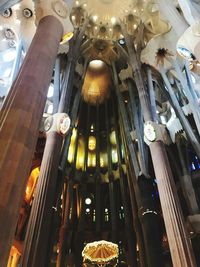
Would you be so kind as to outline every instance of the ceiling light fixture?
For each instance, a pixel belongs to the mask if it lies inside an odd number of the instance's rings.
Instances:
[[[89,64],[90,67],[93,68],[97,68],[95,69],[100,68],[104,66],[102,65],[106,64],[101,60],[92,60]]]
[[[93,16],[93,21],[96,22],[98,18],[98,16],[96,15]]]
[[[85,203],[86,205],[90,205],[92,202],[92,201],[89,197],[85,199]]]
[[[114,24],[116,23],[116,17],[112,17],[111,19],[111,23]]]

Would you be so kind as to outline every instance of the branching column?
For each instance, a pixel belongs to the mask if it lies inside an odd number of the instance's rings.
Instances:
[[[160,199],[167,233],[168,237],[171,254],[174,267],[192,267],[196,266],[191,244],[185,228],[184,221],[181,210],[175,185],[167,156],[163,142],[161,140],[157,140],[156,136],[149,143],[150,150],[156,177],[157,181]],[[137,88],[142,109],[143,113],[144,121],[152,126],[148,126],[147,133],[151,140],[155,133],[154,125],[152,122],[152,117],[150,108],[148,95],[142,78],[140,64],[137,57],[133,42],[131,42],[131,37],[127,34],[125,26],[123,30],[127,46],[130,57],[130,63],[132,67],[135,81]]]
[[[55,60],[57,53],[60,40],[62,36],[62,25],[54,16],[47,16],[40,21],[36,33],[26,57],[19,73],[2,107],[0,114],[0,266],[5,267],[7,262],[9,252],[16,227],[20,204],[25,190],[25,186],[29,173],[34,150],[38,135],[39,124],[43,113],[47,92],[51,79]]]

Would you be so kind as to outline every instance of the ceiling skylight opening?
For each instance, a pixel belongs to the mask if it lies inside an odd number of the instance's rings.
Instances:
[[[123,39],[121,39],[118,41],[120,45],[124,45],[125,44],[125,40]]]
[[[101,60],[93,60],[89,63],[89,67],[93,68],[94,69],[99,69],[103,67],[105,63]]]
[[[116,17],[112,17],[111,20],[111,22],[113,25],[116,24],[116,20],[117,21]]]
[[[98,16],[96,15],[93,16],[93,21],[96,22],[98,18]]]

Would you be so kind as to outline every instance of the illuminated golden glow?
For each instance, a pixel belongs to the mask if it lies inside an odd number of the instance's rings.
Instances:
[[[82,88],[82,92],[84,100],[89,103],[95,105],[95,104],[104,102],[109,96],[111,83],[111,75],[109,70],[107,66],[103,61],[99,60],[94,60],[92,61],[91,61],[88,67],[84,81],[83,87]]]
[[[112,145],[116,145],[116,135],[115,131],[112,131],[110,135],[110,142]]]
[[[87,160],[88,167],[96,167],[96,154],[94,153],[89,152],[88,155],[88,162]]]
[[[88,168],[95,168],[96,166],[96,140],[95,136],[89,136],[88,141],[88,147],[87,160],[85,160],[85,153],[86,139],[83,135],[79,135],[77,155],[75,159],[74,158],[75,149],[77,134],[77,130],[73,128],[73,131],[69,148],[68,158],[67,158],[69,163],[73,163],[76,160],[75,165],[76,163],[76,168],[79,170],[85,171],[85,162]],[[116,146],[116,138],[115,131],[112,131],[110,135],[110,141],[112,145],[111,151],[112,161],[114,164],[118,162],[118,156]],[[108,165],[108,157],[107,152],[100,152],[100,167],[105,169]],[[91,125],[91,128],[94,129],[94,125]]]
[[[88,145],[89,150],[94,151],[96,147],[96,138],[93,136],[89,136]]]
[[[91,68],[95,69],[99,69],[103,68],[105,63],[101,60],[92,60],[89,65]]]
[[[39,176],[39,172],[40,172],[38,167],[34,169],[33,169],[29,177],[26,188],[25,195],[25,201],[30,202],[32,198],[36,184],[38,176]]]
[[[112,155],[111,153],[112,157],[112,163],[117,163],[118,162],[118,158],[117,149],[116,148],[112,148],[112,153],[111,151]]]
[[[84,169],[84,165],[85,153],[85,149],[84,138],[81,136],[80,135],[78,142],[78,148],[77,155],[76,164],[76,168],[83,171]]]
[[[69,41],[73,36],[73,32],[69,32],[67,33],[63,36],[61,41],[60,44],[63,44]]]
[[[15,267],[19,266],[19,262],[21,254],[15,246],[12,246],[11,248],[8,262],[7,267]]]
[[[88,261],[88,260],[94,264],[96,264],[99,266],[105,266],[111,261],[118,258],[119,252],[118,245],[114,243],[102,240],[101,241],[97,241],[90,243],[87,244],[82,252],[83,260],[84,262]]]
[[[73,130],[71,139],[69,148],[68,157],[67,159],[69,163],[72,163],[74,158],[75,142],[77,134],[77,130],[74,128]]]
[[[108,158],[107,153],[103,152],[105,153],[100,153],[100,167],[103,168],[107,167],[108,165]]]

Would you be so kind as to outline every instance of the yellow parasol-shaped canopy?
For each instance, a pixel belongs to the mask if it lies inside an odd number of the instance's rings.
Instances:
[[[104,266],[108,263],[112,262],[113,260],[117,260],[119,252],[118,247],[118,245],[111,242],[106,241],[102,240],[103,241],[97,241],[90,243],[87,244],[82,252],[83,260],[83,262],[87,262],[88,261],[99,266]]]

